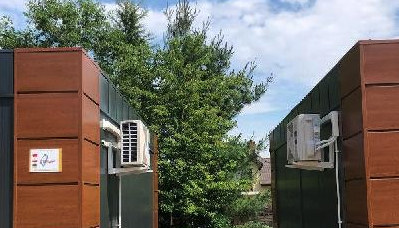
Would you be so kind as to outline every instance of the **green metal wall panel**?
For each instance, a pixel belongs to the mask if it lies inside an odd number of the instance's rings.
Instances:
[[[13,186],[13,138],[14,140],[13,131],[14,106],[13,91],[13,51],[1,50],[0,53],[0,228],[12,228],[12,218]]]
[[[109,110],[108,115],[109,113],[110,118],[116,121],[117,119],[117,107],[116,90],[115,86],[110,83],[109,86]]]
[[[129,174],[123,175],[120,189],[117,175],[109,175],[107,170],[108,164],[107,149],[102,146],[101,149],[100,164],[101,162],[100,204],[101,228],[108,228],[117,226],[119,211],[119,192],[121,189],[122,197],[122,227],[144,227],[148,228],[152,227],[153,205],[152,199],[153,197],[153,178],[151,173],[145,174]],[[119,127],[119,121],[131,119],[141,119],[140,117],[122,96],[116,88],[105,75],[100,78],[100,99],[101,119],[105,119],[112,122]],[[114,136],[104,131],[101,131],[101,139],[114,142],[116,141]],[[114,157],[118,157],[114,151]],[[150,144],[151,149],[154,145]]]
[[[129,106],[126,101],[123,101],[123,112],[122,119],[129,119]]]
[[[153,203],[152,193],[153,191],[152,186],[153,176],[150,172],[146,174],[136,175],[128,175],[122,177],[122,198],[124,203],[122,205],[122,227],[147,228],[151,228],[153,221],[152,217]]]
[[[116,118],[118,122],[119,122],[123,120],[123,100],[122,96],[118,91],[116,94],[116,115],[117,113]]]
[[[283,120],[273,131],[270,144],[273,145],[270,149],[273,156],[271,157],[272,161],[275,165],[273,184],[275,187],[273,198],[276,210],[277,228],[337,228],[337,202],[335,176],[335,169],[327,169],[323,171],[311,171],[286,168],[286,125],[299,114],[314,113],[319,113],[322,117],[331,111],[340,109],[340,99],[338,67],[335,67],[309,93]],[[321,132],[321,136],[325,138],[331,133],[331,125],[322,126]]]
[[[107,78],[103,75],[101,75],[100,80],[100,108],[103,112],[108,113],[109,113],[109,82]]]

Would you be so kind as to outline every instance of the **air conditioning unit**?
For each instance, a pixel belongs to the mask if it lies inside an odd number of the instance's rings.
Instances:
[[[337,140],[339,136],[338,115],[338,111],[332,111],[321,119],[320,118],[319,114],[301,114],[295,117],[292,121],[287,124],[287,163],[286,167],[291,168],[295,168],[311,170],[323,170],[326,168],[334,168],[334,152],[338,152]],[[327,139],[321,141],[320,134],[321,126],[326,124],[331,122],[331,136]],[[324,148],[328,147],[328,156],[325,157]]]
[[[294,162],[305,161],[321,161],[321,155],[320,151],[316,150],[316,143],[320,141],[320,118],[318,114],[300,114],[287,124],[287,158],[288,164],[293,164]]]
[[[129,166],[150,167],[150,146],[149,148],[150,136],[149,131],[142,121],[138,120],[129,120],[127,121],[123,121],[120,123],[121,139],[121,148],[120,152],[121,156],[121,166],[124,167]]]

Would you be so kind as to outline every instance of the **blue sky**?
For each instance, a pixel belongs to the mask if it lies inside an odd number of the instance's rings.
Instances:
[[[200,26],[203,21],[210,17],[211,21],[210,35],[215,35],[221,30],[228,42],[234,46],[235,52],[232,62],[232,67],[238,69],[242,67],[249,61],[255,61],[258,66],[256,70],[254,79],[259,82],[263,80],[272,73],[275,78],[268,91],[260,101],[245,108],[237,118],[238,127],[233,130],[232,134],[242,133],[247,139],[253,135],[257,139],[263,137],[275,126],[338,61],[359,39],[390,39],[399,37],[399,0],[243,0],[197,0],[196,5],[201,10],[196,25]],[[162,13],[168,3],[172,6],[177,0],[141,0],[142,4],[150,11],[144,23],[155,38],[161,39],[166,27],[166,19]],[[0,15],[10,15],[18,26],[24,23],[20,13],[24,10],[25,0],[14,0],[12,1],[0,1]],[[107,10],[111,10],[115,4],[113,0],[103,0]]]

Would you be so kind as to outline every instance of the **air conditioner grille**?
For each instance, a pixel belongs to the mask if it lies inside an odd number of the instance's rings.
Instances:
[[[122,123],[122,136],[123,134],[122,141],[122,159],[123,163],[126,163],[137,162],[137,157],[138,149],[137,151],[138,144],[137,146],[138,142],[137,135],[138,127],[137,123],[133,122],[126,122]]]

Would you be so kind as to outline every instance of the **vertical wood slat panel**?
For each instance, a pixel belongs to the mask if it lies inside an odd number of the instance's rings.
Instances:
[[[371,221],[372,225],[378,225],[380,226],[385,225],[389,226],[390,225],[399,224],[399,194],[398,196],[399,188],[399,179],[380,179],[376,180],[370,180],[370,190],[371,194],[370,196],[372,216]]]
[[[363,55],[364,81],[365,84],[383,84],[385,83],[390,84],[395,83],[399,83],[399,79],[398,75],[399,69],[399,42],[393,42],[389,43],[385,43],[366,45],[362,46]]]
[[[398,116],[399,112],[399,104],[398,100],[399,94],[399,86],[375,86],[371,87],[366,87],[365,95],[366,103],[367,116],[365,128],[369,130],[399,130],[399,120]]]
[[[16,182],[18,184],[40,184],[63,183],[76,183],[79,181],[78,164],[77,159],[79,150],[78,149],[78,139],[52,139],[50,140],[19,140],[16,152],[16,158],[15,169],[17,169]],[[29,163],[30,149],[40,149],[45,149],[62,148],[62,173],[29,173]]]
[[[61,137],[78,137],[79,133],[78,131],[79,115],[77,111],[79,106],[79,98],[77,93],[53,93],[49,94],[16,94],[15,101],[16,99],[16,114],[17,124],[15,129],[17,138],[38,138]]]
[[[99,121],[100,117],[100,112],[98,104],[96,104],[85,95],[83,95],[82,98],[82,116],[81,120],[82,128],[82,137],[83,139],[87,139],[92,142],[98,145],[100,144],[100,130],[99,132],[100,125]]]
[[[368,163],[369,169],[369,174],[371,178],[394,177],[399,177],[399,156],[398,152],[399,144],[399,132],[369,132],[367,135],[367,139],[369,144],[368,149],[369,159]]]
[[[16,116],[15,123],[16,135],[21,139],[15,141],[16,146],[15,153],[18,152],[19,144],[26,155],[27,151],[32,148],[45,148],[50,147],[63,149],[63,172],[48,174],[28,174],[21,176],[24,186],[15,185],[16,196],[14,202],[16,228],[23,227],[45,227],[49,226],[63,228],[85,227],[86,228],[99,226],[99,197],[96,197],[96,191],[87,193],[87,189],[98,189],[100,164],[99,163],[99,108],[98,81],[99,71],[91,60],[83,58],[83,49],[67,48],[65,49],[25,49],[16,52],[15,73],[16,88],[21,90],[15,90],[16,99]],[[50,72],[56,72],[63,77],[74,74],[67,79],[59,79]],[[42,195],[38,194],[40,201],[35,201],[35,191],[39,188]],[[74,142],[74,149],[64,142],[69,140]],[[46,216],[51,216],[58,222],[49,222]],[[15,172],[23,171],[29,163],[22,165],[21,171],[17,168]],[[29,62],[31,59],[40,59],[42,63]],[[29,87],[28,80],[38,80]],[[83,185],[83,181],[90,183],[90,185]],[[34,69],[36,74],[29,75]],[[40,139],[40,143],[36,143],[35,139]],[[63,222],[64,216],[69,222]],[[62,201],[65,196],[68,202]],[[36,185],[40,183],[46,183],[46,185]],[[43,210],[46,214],[37,212]],[[75,191],[68,191],[71,187]],[[31,177],[36,176],[36,181]],[[67,195],[73,193],[73,197]],[[45,212],[51,208],[51,212]],[[51,195],[52,191],[57,194]],[[88,164],[89,160],[93,164]],[[67,193],[63,193],[64,188]],[[64,68],[61,72],[57,72]]]
[[[100,71],[99,67],[90,59],[84,51],[83,51],[81,55],[82,56],[81,69],[82,79],[81,77],[82,89],[83,93],[86,95],[98,105],[99,105],[100,101],[99,89]]]
[[[100,190],[99,186],[83,185],[82,194],[82,228],[89,228],[96,227],[100,225]]]
[[[394,41],[366,41],[362,42],[362,48],[364,95],[363,101],[365,105],[365,125],[364,129],[368,132],[366,136],[366,144],[365,153],[368,162],[367,166],[368,176],[368,193],[370,220],[370,224],[379,227],[397,227],[399,223],[399,213],[397,192],[399,188],[397,176],[398,172],[394,164],[397,157],[395,151],[396,146],[397,131],[399,128],[399,122],[397,118],[399,114],[399,104],[396,99],[399,93],[399,79],[398,74],[399,56],[399,40]]]
[[[18,80],[15,81],[15,90],[18,92],[53,92],[78,91],[81,78],[81,49],[77,48],[72,48],[68,49],[15,49],[15,72],[18,72]]]
[[[78,185],[46,185],[44,186],[17,186],[16,189],[17,194],[16,202],[14,227],[29,228],[77,228],[79,223],[79,216]]]

